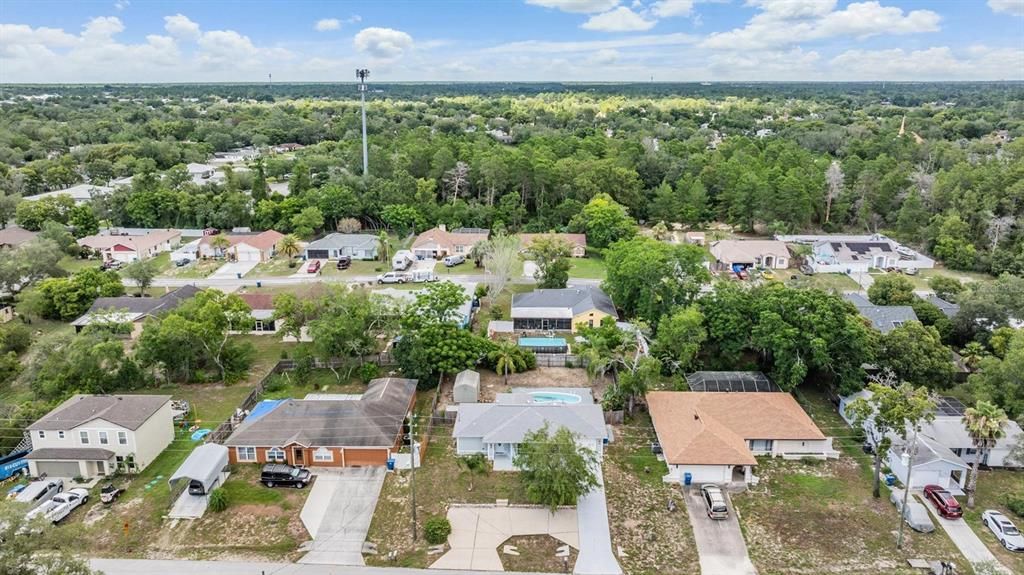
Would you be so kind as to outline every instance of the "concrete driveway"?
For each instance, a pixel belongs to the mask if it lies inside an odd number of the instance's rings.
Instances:
[[[249,272],[257,266],[260,262],[250,261],[242,262],[230,262],[226,263],[213,272],[209,277],[211,279],[237,279],[239,274],[243,277]]]
[[[947,519],[939,516],[934,506],[924,498],[923,492],[915,490],[914,495],[918,497],[933,516],[936,522],[947,534],[967,561],[973,565],[982,564],[992,564],[998,572],[1009,574],[1012,572],[1001,564],[964,519]]]
[[[713,520],[708,518],[699,489],[695,487],[689,489],[684,497],[698,552],[702,575],[756,575],[757,572],[749,558],[745,542],[730,500],[730,517],[725,520]]]
[[[365,467],[361,468],[323,468],[314,470],[316,479],[300,515],[301,520],[314,540],[307,546],[309,552],[298,562],[305,563],[341,565],[365,565],[361,551],[385,477],[386,471],[383,467]]]
[[[606,499],[603,483],[603,474],[599,466],[597,470],[598,487],[578,499],[577,504],[578,527],[580,544],[579,553],[573,572],[579,575],[622,575],[622,570],[616,559],[612,549]]]

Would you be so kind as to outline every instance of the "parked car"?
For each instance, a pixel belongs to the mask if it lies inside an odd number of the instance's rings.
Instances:
[[[910,267],[905,269],[905,274],[910,275],[917,275],[920,273],[919,272],[918,268],[914,267]]]
[[[377,284],[392,284],[394,283],[403,284],[408,280],[407,274],[399,272],[387,272],[377,276]]]
[[[350,256],[339,256],[336,266],[337,270],[343,270],[348,269],[351,265],[351,261],[352,261]]]
[[[804,264],[799,267],[799,269],[803,274],[808,275],[812,275],[815,273],[813,267],[807,264]]]
[[[100,497],[101,502],[105,504],[110,504],[122,494],[124,490],[122,488],[114,486],[112,483],[108,483],[101,488]]]
[[[1012,522],[1003,514],[997,510],[987,510],[982,513],[982,521],[985,526],[989,528],[1003,546],[1008,550],[1014,552],[1024,552],[1024,536]]]
[[[104,261],[100,268],[103,270],[116,270],[120,269],[124,265],[122,261],[116,260],[108,260]]]
[[[59,479],[46,479],[37,481],[31,483],[17,495],[16,500],[17,502],[29,504],[29,509],[33,509],[39,506],[53,498],[53,496],[63,491],[63,481]]]
[[[175,265],[178,267],[182,267],[186,266],[191,263],[192,260],[188,258],[181,258],[175,261]]]
[[[770,270],[765,270],[761,272],[761,277],[765,280],[766,280],[770,281],[775,279],[775,273]]]
[[[319,272],[321,267],[321,260],[312,260],[307,267],[307,273],[311,273],[311,274]]]
[[[924,488],[924,495],[936,508],[940,516],[949,519],[954,519],[962,517],[962,509],[960,505],[949,491],[937,485],[926,485]]]
[[[55,503],[45,515],[46,519],[54,523],[57,523],[66,517],[76,508],[82,505],[88,501],[88,491],[83,488],[72,488],[65,493],[61,493],[54,496],[53,501]]]
[[[465,257],[462,255],[448,255],[443,260],[445,267],[453,267],[460,264],[465,262]]]
[[[287,486],[291,486],[300,489],[304,488],[311,480],[311,474],[309,470],[300,468],[285,464],[266,464],[261,471],[261,482],[267,487],[271,488],[278,485]]]
[[[718,486],[712,485],[702,485],[701,492],[707,514],[709,518],[717,520],[727,519],[729,515],[725,497],[722,491]]]
[[[906,513],[903,514],[903,519],[911,529],[923,533],[929,533],[934,531],[935,527],[927,510],[915,497],[911,496],[907,498],[907,506]],[[895,505],[898,512],[901,510],[903,504],[904,490],[897,488],[892,488],[890,494],[890,501]]]

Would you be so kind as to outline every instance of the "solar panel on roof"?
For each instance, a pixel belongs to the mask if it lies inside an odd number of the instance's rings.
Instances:
[[[782,390],[765,375],[760,372],[699,371],[686,376],[691,391],[712,392],[777,392]]]
[[[966,406],[956,398],[944,396],[940,396],[936,401],[936,411],[939,415],[948,416],[962,416],[965,414]]]

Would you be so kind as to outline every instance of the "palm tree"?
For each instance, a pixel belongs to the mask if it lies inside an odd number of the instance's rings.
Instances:
[[[458,466],[464,470],[469,476],[468,492],[473,490],[473,476],[477,474],[486,474],[488,470],[487,467],[487,460],[485,455],[481,453],[474,454],[457,458]]]
[[[527,366],[522,351],[515,342],[505,341],[498,344],[494,351],[489,353],[489,360],[494,364],[496,372],[503,374],[505,386],[508,386],[508,378],[509,374],[527,370]]]
[[[390,244],[390,239],[386,231],[383,230],[378,233],[378,239],[380,246],[380,252],[381,262],[389,262],[391,245]]]
[[[227,255],[226,250],[231,247],[231,241],[224,235],[219,234],[214,236],[210,241],[210,245],[215,251],[215,255],[222,257]]]
[[[280,239],[277,245],[277,251],[285,255],[289,260],[289,267],[294,267],[294,263],[292,259],[299,254],[301,250],[299,240],[294,234],[288,234]]]
[[[974,341],[970,342],[962,349],[961,354],[962,359],[965,366],[972,371],[975,371],[980,363],[988,354],[985,348],[981,343]]]
[[[976,450],[975,458],[971,465],[971,473],[966,490],[968,495],[967,506],[973,509],[976,489],[979,463],[983,461],[999,439],[1005,435],[1004,429],[1008,422],[1008,418],[1005,412],[990,402],[984,401],[978,401],[976,407],[967,409],[963,417],[963,422]]]

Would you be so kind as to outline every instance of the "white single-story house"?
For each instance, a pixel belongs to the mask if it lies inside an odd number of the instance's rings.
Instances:
[[[578,258],[582,258],[586,256],[586,234],[570,233],[522,233],[518,235],[520,242],[521,250],[525,251],[529,250],[531,245],[536,239],[544,237],[549,237],[561,240],[569,245],[571,249],[570,253],[571,257]]]
[[[564,427],[574,434],[580,447],[593,450],[600,459],[608,435],[601,406],[593,403],[589,390],[551,388],[547,390],[521,390],[508,394],[498,394],[494,403],[464,403],[459,405],[453,435],[456,440],[456,453],[461,456],[482,453],[492,462],[495,470],[514,470],[514,460],[519,446],[527,435],[547,425],[550,434]],[[566,401],[554,401],[559,397],[564,397]]]
[[[304,254],[305,259],[337,259],[342,256],[348,256],[356,260],[377,260],[380,242],[378,236],[367,234],[353,234],[331,233],[317,240],[310,242],[306,247]]]
[[[927,436],[921,434],[917,435],[917,448],[913,458],[913,466],[908,485],[912,489],[922,489],[927,485],[938,485],[949,490],[955,494],[961,494],[968,475],[969,465],[947,448]],[[913,440],[896,439],[887,453],[886,464],[903,485],[907,487],[907,466],[910,462],[909,450]]]
[[[721,240],[710,243],[709,251],[717,262],[717,270],[732,270],[752,268],[785,269],[789,267],[790,259],[789,251],[785,243],[774,240]]]
[[[458,228],[449,232],[444,224],[418,234],[410,249],[418,259],[442,259],[449,255],[461,255],[468,256],[476,244],[488,239],[490,231],[486,229],[468,228]]]
[[[806,261],[816,273],[865,273],[871,268],[931,269],[936,264],[932,259],[881,234],[868,235],[778,235],[775,239],[787,242],[803,244],[812,246],[812,254]]]
[[[790,394],[781,392],[753,392],[747,393],[654,391],[646,396],[657,438],[669,470],[665,482],[730,484],[755,484],[757,480],[752,471],[757,464],[756,455],[788,458],[835,458],[839,455],[832,445],[832,439],[823,434]]]
[[[475,310],[474,303],[477,283],[473,282],[456,282],[449,280],[443,280],[455,284],[462,289],[467,298],[454,313],[454,321],[461,327],[465,327],[469,326]],[[414,290],[390,288],[376,289],[371,293],[371,297],[387,297],[397,301],[409,304],[413,303],[421,290]]]
[[[114,190],[111,187],[82,183],[67,188],[24,197],[28,201],[36,201],[48,197],[67,196],[71,198],[75,205],[85,204],[98,197],[110,194]]]
[[[31,476],[36,477],[45,474],[50,477],[69,478],[89,478],[108,475],[119,469],[129,472],[140,471],[150,464],[174,439],[173,414],[169,395],[75,395],[28,427],[33,449],[27,456]]]
[[[279,330],[274,316],[273,295],[260,293],[245,293],[238,296],[250,306],[252,322],[249,330],[244,332],[254,335],[259,335],[274,334]]]

